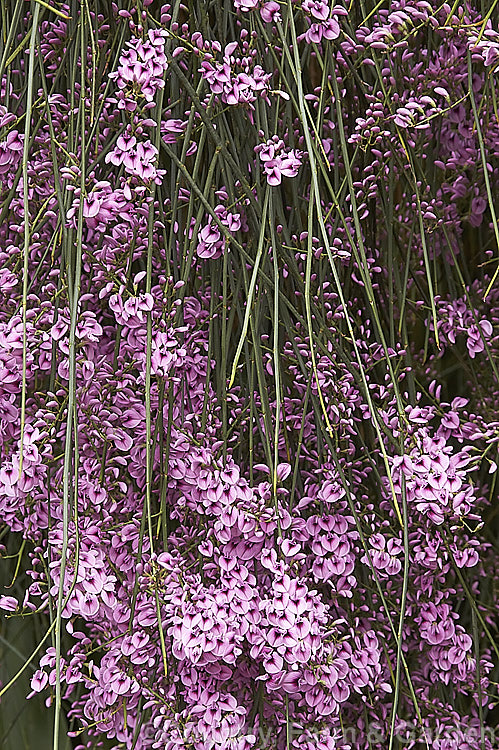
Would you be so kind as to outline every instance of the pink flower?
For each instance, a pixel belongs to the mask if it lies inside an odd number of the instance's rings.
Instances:
[[[43,669],[38,669],[33,675],[31,679],[31,689],[35,692],[40,692],[47,686],[49,677],[47,673]]]
[[[2,595],[0,598],[0,609],[2,609],[5,611],[15,612],[19,606],[18,600],[11,596],[6,596]]]
[[[280,7],[279,3],[274,0],[270,0],[269,2],[264,2],[260,9],[260,13],[262,20],[266,23],[276,23],[282,20],[280,11]]]
[[[268,184],[275,186],[281,184],[282,176],[291,177],[296,176],[301,165],[301,152],[291,149],[286,149],[284,142],[275,135],[273,138],[255,147],[255,152],[258,153],[266,175]]]

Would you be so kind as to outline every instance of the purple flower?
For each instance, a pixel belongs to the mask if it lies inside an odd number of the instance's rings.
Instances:
[[[6,596],[2,595],[0,598],[0,609],[2,609],[5,611],[15,612],[19,606],[18,600],[11,596]]]
[[[16,130],[12,130],[7,135],[6,140],[0,143],[0,175],[4,174],[16,168],[21,159],[23,150],[23,136]],[[0,116],[2,111],[6,112],[5,107],[0,107]]]
[[[135,111],[138,99],[142,97],[148,102],[152,102],[157,90],[164,87],[164,75],[168,66],[164,49],[166,31],[158,29],[149,31],[146,40],[136,38],[127,43],[127,48],[121,55],[117,71],[110,74],[110,78],[116,81],[119,90],[118,95],[118,107],[130,111]]]
[[[234,0],[234,5],[236,9],[244,13],[250,12],[258,7],[260,0]]]
[[[277,23],[282,20],[279,3],[274,0],[270,0],[269,2],[264,2],[260,9],[260,13],[262,20],[266,23]]]
[[[43,669],[38,669],[33,675],[31,679],[31,689],[35,692],[40,692],[47,686],[48,682],[48,675]]]
[[[328,3],[323,0],[302,0],[302,8],[305,12],[310,14],[316,19],[320,21],[324,21],[328,19],[330,14],[330,8]]]
[[[255,151],[261,160],[268,184],[275,186],[281,184],[282,176],[291,177],[296,176],[301,165],[302,153],[296,150],[290,149],[286,149],[283,141],[276,136],[255,147]]]
[[[237,51],[238,44],[234,42],[225,46],[222,61],[217,60],[212,54],[206,56],[201,65],[200,71],[203,77],[208,83],[212,92],[221,98],[222,102],[233,106],[244,105],[251,107],[256,100],[257,96],[264,98],[268,101],[267,94],[269,90],[269,84],[272,74],[266,73],[260,65],[253,63],[250,56],[237,57],[233,54]]]

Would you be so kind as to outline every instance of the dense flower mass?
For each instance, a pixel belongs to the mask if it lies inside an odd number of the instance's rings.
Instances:
[[[0,505],[2,571],[0,641],[18,658],[34,649],[19,647],[15,637],[31,627],[39,646],[15,678],[31,705],[44,700],[58,748],[66,731],[75,750],[352,750],[391,749],[492,750],[498,747],[498,619],[499,281],[498,261],[499,127],[496,84],[499,65],[499,9],[495,3],[404,0],[354,2],[246,0],[163,4],[147,0],[107,3],[5,3],[0,96]],[[0,745],[8,735],[11,674],[1,666]]]

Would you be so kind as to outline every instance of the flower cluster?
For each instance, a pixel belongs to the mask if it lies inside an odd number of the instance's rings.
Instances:
[[[8,176],[13,171],[15,171],[22,157],[23,145],[23,136],[15,129],[10,129],[0,141],[0,175],[4,175]],[[9,124],[16,121],[16,117],[5,108],[4,106],[0,105],[0,130],[5,132]]]
[[[323,40],[332,41],[339,37],[341,31],[339,21],[340,17],[348,15],[346,9],[340,5],[336,5],[331,8],[327,0],[302,0],[301,4],[301,8],[308,22],[308,27],[303,37],[309,44],[314,43],[319,44]]]
[[[165,170],[158,170],[156,166],[158,155],[158,150],[149,140],[137,141],[136,137],[131,134],[127,136],[120,136],[117,140],[115,148],[106,155],[106,162],[111,163],[116,166],[123,165],[126,173],[147,183],[153,181],[157,184],[161,184],[162,178],[165,174]]]
[[[493,333],[493,326],[487,318],[478,318],[474,310],[470,308],[465,298],[460,298],[450,301],[438,300],[439,308],[439,315],[438,330],[444,341],[452,344],[456,344],[456,337],[461,334],[466,334],[466,346],[470,357],[474,359],[476,355],[484,351],[487,344]]]
[[[142,101],[147,105],[153,102],[157,90],[165,86],[164,76],[168,66],[165,50],[166,31],[162,29],[151,29],[144,40],[138,37],[127,43],[126,48],[121,54],[118,67],[115,72],[110,73],[109,77],[116,82],[118,107],[133,113]]]
[[[225,104],[234,105],[240,105],[252,107],[257,98],[262,97],[268,101],[269,84],[272,74],[266,73],[262,66],[254,62],[255,54],[249,50],[248,42],[243,42],[241,53],[244,57],[234,56],[240,45],[236,42],[232,42],[223,49],[217,42],[211,45],[212,52],[204,54],[200,72],[209,85],[211,92],[221,99]],[[216,55],[220,55],[220,60]]]
[[[219,225],[225,226],[230,233],[235,233],[241,229],[242,223],[240,214],[227,211],[224,205],[220,204],[215,207],[213,212],[214,216],[198,231],[198,244],[196,250],[198,256],[204,259],[220,257],[226,244],[226,240],[222,230]],[[219,220],[215,223],[215,217]]]
[[[284,141],[277,136],[274,136],[262,144],[257,145],[254,150],[258,155],[263,167],[268,184],[274,186],[281,184],[283,176],[288,177],[295,177],[297,174],[302,162],[302,153],[295,149],[289,149],[285,147]]]
[[[400,494],[404,485],[408,502],[414,503],[418,511],[427,515],[435,524],[442,524],[446,516],[452,519],[457,519],[468,514],[475,502],[473,487],[467,480],[467,468],[471,460],[468,451],[453,452],[452,447],[446,444],[445,437],[431,437],[424,427],[410,438],[414,446],[401,457],[394,457],[392,464],[394,468],[392,475],[394,483]]]

